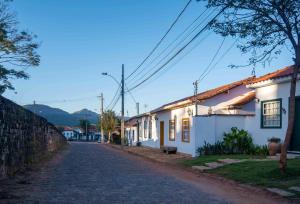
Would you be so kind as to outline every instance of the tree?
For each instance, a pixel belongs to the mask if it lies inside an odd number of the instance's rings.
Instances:
[[[103,112],[103,118],[102,116],[101,124],[105,133],[108,134],[108,142],[112,141],[111,140],[111,133],[115,130],[117,122],[117,118],[115,112],[111,110],[110,110]]]
[[[19,31],[17,28],[18,22],[17,22],[15,14],[11,12],[8,8],[8,1],[0,0],[0,95],[4,93],[6,89],[14,90],[14,88],[10,81],[12,79],[19,78],[28,79],[29,75],[25,71],[27,67],[34,66],[38,66],[40,62],[40,57],[37,53],[38,44],[33,40],[37,37],[25,31]]]
[[[300,68],[300,47],[299,43],[300,39],[300,0],[208,0],[207,6],[210,8],[216,8],[222,11],[221,16],[210,23],[210,29],[223,36],[229,36],[236,37],[240,40],[237,46],[241,51],[243,53],[251,53],[248,64],[242,66],[254,66],[258,63],[262,63],[264,65],[275,57],[280,54],[282,46],[286,46],[290,50],[293,56],[294,65],[290,85],[290,97],[288,123],[285,139],[282,148],[279,167],[284,173],[287,165],[286,157],[287,155],[287,150],[291,140],[294,126],[295,114],[295,96],[297,77]],[[236,65],[232,67],[241,67],[241,65]]]
[[[80,124],[79,124],[82,129],[84,130],[84,134],[86,135],[86,140],[88,140],[88,133],[91,125],[89,120],[83,119],[81,119],[80,122]]]

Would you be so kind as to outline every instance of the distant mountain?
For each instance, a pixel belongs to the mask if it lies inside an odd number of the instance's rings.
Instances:
[[[87,109],[83,109],[79,111],[75,112],[71,114],[63,110],[45,105],[39,104],[35,104],[37,105],[25,105],[24,108],[25,108],[47,119],[47,120],[55,125],[57,125],[74,126],[79,125],[79,121],[82,119],[86,119],[90,121],[91,123],[96,124],[98,121],[98,114],[94,112]]]
[[[78,120],[78,121],[82,119],[86,119],[90,121],[92,123],[97,123],[99,115],[99,114],[96,113],[87,109],[82,109],[82,110],[72,113],[71,115]]]

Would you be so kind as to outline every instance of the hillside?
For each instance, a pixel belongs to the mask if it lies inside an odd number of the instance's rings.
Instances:
[[[88,119],[91,123],[96,124],[98,120],[98,114],[94,112],[87,109],[83,109],[79,111],[75,112],[71,114],[63,110],[45,105],[39,104],[35,104],[37,105],[25,105],[24,108],[25,108],[47,119],[47,120],[55,125],[59,125],[74,126],[78,125],[80,120],[83,119]]]

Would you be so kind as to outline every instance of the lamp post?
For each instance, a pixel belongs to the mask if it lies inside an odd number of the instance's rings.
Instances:
[[[124,145],[124,136],[125,132],[124,128],[125,127],[124,112],[124,91],[125,87],[124,86],[125,82],[124,77],[124,64],[122,64],[122,76],[121,83],[112,75],[106,72],[103,72],[102,75],[107,76],[108,76],[114,80],[118,85],[119,86],[121,87],[121,96],[122,100],[121,107],[121,144]]]

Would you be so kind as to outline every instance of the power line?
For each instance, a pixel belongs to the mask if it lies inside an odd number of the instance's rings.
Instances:
[[[126,84],[125,83],[125,88],[126,86],[127,91],[130,95],[136,105],[137,102],[135,98],[131,92],[128,88]]]
[[[126,76],[126,80],[131,77],[134,73],[140,69],[140,68],[148,59],[155,51],[160,45],[172,29],[175,25],[186,10],[189,5],[192,1],[193,0],[189,0],[188,2],[183,9],[176,18],[174,22],[171,25],[167,31],[159,41],[150,52],[147,56],[138,66],[127,78]]]
[[[229,52],[234,46],[236,43],[238,39],[236,39],[231,45],[223,54],[213,66],[208,71],[200,80],[199,78],[199,82],[201,81],[214,69],[218,64]]]
[[[121,97],[121,95],[119,95],[119,96],[113,105],[110,109],[111,110],[113,110],[114,109],[116,105],[119,101]]]
[[[134,76],[133,76],[131,80],[135,79],[135,78],[149,67],[156,60],[161,57],[162,54],[166,52],[169,48],[189,30],[196,21],[200,19],[208,9],[207,7],[195,20],[194,18],[194,20],[190,25],[186,27],[184,31],[179,34],[175,39],[153,59],[152,59],[150,63],[147,64],[145,68],[139,71],[139,73]],[[178,47],[200,26],[217,10],[215,9],[207,15],[201,22],[193,27],[191,31],[184,36],[167,54],[167,55],[160,59],[161,60],[157,63],[156,63],[154,67],[156,67],[167,57]],[[152,70],[148,70],[140,79],[147,75]],[[133,85],[135,83],[134,81]],[[137,79],[136,81],[138,81]]]
[[[221,43],[213,57],[208,65],[205,69],[200,76],[197,81],[199,81],[202,76],[205,75],[205,74],[209,69],[212,64],[219,53],[224,43],[226,38],[224,37]]]
[[[118,88],[115,93],[112,99],[106,109],[111,109],[109,107],[115,102],[116,98],[118,95],[119,93],[120,95],[120,92],[121,86],[118,86]]]
[[[185,45],[180,49],[170,58],[160,67],[156,70],[149,76],[136,85],[129,89],[130,91],[136,88],[142,84],[147,81],[152,77],[155,75],[167,65],[177,56],[189,45],[200,36],[200,35],[210,24],[212,22],[222,13],[224,9],[223,9],[217,13],[214,17],[214,18],[209,21],[192,39]]]
[[[170,70],[170,68],[175,66],[183,59],[189,54],[197,47],[208,37],[212,34],[210,31],[209,33],[199,40],[200,41],[196,43],[198,44],[195,44],[192,48],[179,58],[171,64],[167,65],[169,66],[165,68],[167,69],[163,69],[165,70],[161,72],[162,73],[158,75],[150,80],[144,84],[144,86],[159,78],[161,75],[168,71],[169,68]]]

